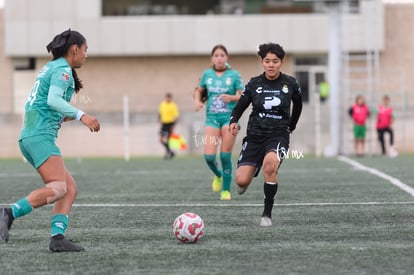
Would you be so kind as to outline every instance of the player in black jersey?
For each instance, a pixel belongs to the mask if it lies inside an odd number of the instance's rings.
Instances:
[[[264,210],[260,222],[261,226],[272,226],[271,215],[275,196],[277,192],[278,184],[277,175],[280,164],[288,153],[290,135],[295,128],[302,110],[302,100],[300,87],[296,79],[281,72],[285,52],[279,44],[267,43],[259,46],[258,52],[264,69],[264,73],[249,80],[240,99],[232,112],[229,129],[233,135],[237,135],[239,131],[238,122],[243,113],[250,104],[252,104],[252,111],[249,117],[246,136],[243,140],[242,149],[239,157],[236,178],[239,194],[243,194],[254,177],[258,175],[259,170],[263,165],[264,187]]]

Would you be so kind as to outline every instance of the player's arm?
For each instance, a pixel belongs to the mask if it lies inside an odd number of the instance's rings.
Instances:
[[[66,117],[63,118],[63,122],[67,122],[75,120],[74,118],[64,116]]]
[[[174,117],[175,115],[174,123],[177,123],[178,119],[179,119],[180,113],[177,105],[174,103]]]
[[[243,91],[244,90],[237,90],[235,94],[233,95],[227,94],[223,94],[220,96],[222,100],[226,103],[228,103],[232,101],[233,101],[237,102],[240,98]]]
[[[251,98],[246,85],[246,90],[244,91],[236,105],[233,110],[230,118],[229,129],[230,133],[233,135],[237,135],[239,130],[239,127],[238,122],[244,112],[250,104],[251,102]]]
[[[195,110],[197,112],[201,110],[204,105],[201,100],[201,96],[202,94],[205,90],[205,88],[198,86],[200,87],[197,87],[194,94],[194,98]]]
[[[292,96],[292,102],[293,104],[292,111],[289,128],[289,132],[293,132],[295,129],[298,121],[301,114],[303,105],[302,102],[302,97],[300,89],[298,84],[296,82],[297,87],[294,91],[293,95]]]
[[[226,103],[228,103],[232,101],[237,102],[240,98],[243,92],[244,88],[243,80],[242,79],[239,73],[236,73],[236,76],[234,82],[234,88],[236,91],[237,92],[233,95],[225,94],[221,95],[222,100]]]
[[[60,87],[56,86],[50,86],[49,92],[47,101],[48,105],[65,116],[70,119],[74,119],[79,120],[91,130],[91,131],[96,132],[100,130],[100,124],[96,118],[76,108],[63,99],[64,90]]]
[[[64,91],[64,89],[60,87],[56,86],[52,85],[49,90],[47,102],[49,106],[53,108],[56,112],[57,111],[65,116],[65,117],[80,120],[80,119],[84,113],[84,112],[79,110],[73,106],[63,99]]]

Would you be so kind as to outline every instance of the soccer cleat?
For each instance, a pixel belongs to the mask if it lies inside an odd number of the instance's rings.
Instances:
[[[231,193],[228,191],[222,191],[221,193],[220,200],[231,200]]]
[[[398,156],[398,151],[392,146],[391,145],[389,152],[389,157],[394,158]]]
[[[58,235],[52,237],[49,244],[49,250],[52,252],[80,252],[85,250],[82,246],[78,245],[73,242],[69,240],[65,239],[63,235]]]
[[[268,227],[272,226],[272,222],[271,218],[266,216],[262,216],[260,222],[260,226],[264,227]]]
[[[247,185],[243,187],[239,186],[237,188],[237,193],[240,195],[244,194],[247,190],[248,189],[248,185]]]
[[[171,151],[169,152],[167,152],[164,157],[165,160],[167,160],[171,159],[175,157],[175,153]]]
[[[9,236],[9,231],[12,225],[14,219],[13,217],[11,208],[0,208],[0,233],[1,239],[5,241],[6,242],[8,242]]]
[[[220,192],[222,189],[222,178],[220,177],[214,176],[214,178],[212,184],[212,188],[213,192]]]

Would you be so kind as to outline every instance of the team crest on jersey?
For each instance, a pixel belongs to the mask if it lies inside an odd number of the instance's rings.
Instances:
[[[69,81],[70,77],[69,78],[69,74],[66,73],[62,73],[61,78],[61,80],[66,81],[66,82]]]
[[[282,88],[282,90],[285,94],[289,92],[289,90],[287,84],[284,84]]]
[[[210,85],[212,84],[212,78],[208,78],[207,80],[207,84]]]
[[[231,79],[229,76],[227,79],[226,77],[225,83],[226,85],[230,85],[231,83]]]

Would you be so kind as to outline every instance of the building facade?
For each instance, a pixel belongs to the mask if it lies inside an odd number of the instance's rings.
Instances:
[[[255,51],[258,44],[270,41],[280,43],[288,52],[284,72],[298,77],[304,92],[304,113],[292,140],[292,148],[308,153],[317,153],[330,141],[329,128],[329,102],[319,104],[318,85],[322,80],[329,80],[330,7],[319,2],[229,0],[225,1],[203,1],[203,6],[190,4],[196,1],[102,0],[75,1],[51,0],[6,0],[0,31],[4,38],[0,41],[2,77],[0,83],[2,88],[0,116],[7,132],[7,146],[0,149],[0,156],[19,156],[15,140],[21,123],[24,101],[38,70],[50,59],[45,46],[57,34],[68,28],[80,31],[87,38],[89,47],[87,64],[78,71],[85,87],[72,101],[81,109],[97,115],[102,120],[102,132],[91,136],[80,124],[70,123],[63,127],[58,141],[65,155],[81,156],[161,155],[163,150],[158,141],[157,109],[166,92],[172,92],[182,114],[176,130],[187,139],[191,153],[203,152],[198,140],[202,133],[204,113],[194,113],[192,94],[202,71],[210,65],[210,51],[215,44],[223,44],[229,49],[231,67],[239,70],[246,83],[250,77],[261,74],[262,69]],[[380,1],[351,1],[341,5],[340,32],[342,59],[340,100],[342,153],[351,153],[350,121],[345,111],[357,93],[364,93],[374,108],[382,94],[389,93],[400,110],[396,134],[398,143],[403,151],[414,151],[406,141],[410,138],[409,107],[413,104],[410,78],[404,77],[412,70],[405,62],[405,53],[414,43],[397,43],[405,37],[402,18],[412,21],[404,7],[391,5],[384,7]],[[376,152],[376,141],[371,124],[370,151]],[[126,105],[129,113],[128,124],[124,123]],[[386,78],[391,75],[393,83]]]

